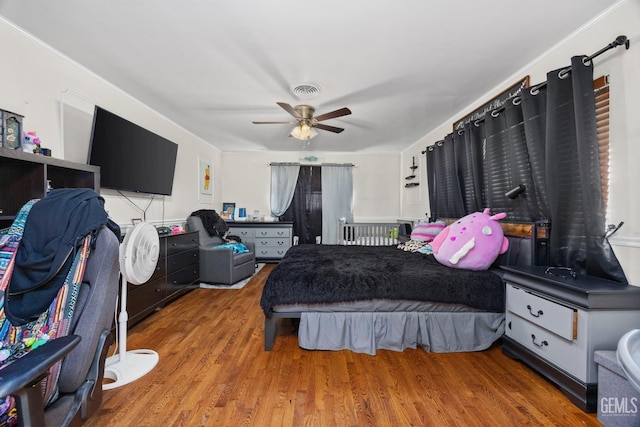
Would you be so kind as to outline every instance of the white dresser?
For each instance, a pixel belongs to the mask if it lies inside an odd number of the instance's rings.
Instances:
[[[572,402],[585,411],[594,412],[597,408],[597,387],[598,375],[594,355],[595,350],[615,350],[619,338],[627,331],[640,327],[640,288],[628,286],[591,277],[564,277],[545,273],[546,267],[505,267],[506,299],[506,329],[503,341],[503,352],[510,357],[521,360],[559,386]]]
[[[228,222],[229,226],[229,234],[239,236],[243,242],[253,242],[255,245],[256,261],[260,262],[279,262],[292,245],[292,222],[276,222],[272,223],[254,222]]]

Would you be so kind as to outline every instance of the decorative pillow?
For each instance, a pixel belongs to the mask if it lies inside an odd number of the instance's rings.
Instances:
[[[483,211],[470,214],[449,225],[432,241],[431,245],[435,258],[443,265],[459,269],[480,270],[487,270],[498,256],[506,252],[508,248],[508,240],[504,235],[502,228],[498,221],[506,217],[506,213],[499,213],[490,217],[488,208]]]
[[[409,241],[402,243],[397,246],[397,248],[403,250],[403,251],[416,252],[422,248],[423,246],[427,245],[427,243],[422,241],[413,240],[409,240]]]
[[[430,223],[418,223],[412,231],[411,234],[411,240],[414,240],[426,242],[431,242],[445,227],[445,223],[441,221]]]
[[[428,255],[432,255],[433,253],[433,251],[430,243],[429,243],[419,249],[418,250],[417,252]]]

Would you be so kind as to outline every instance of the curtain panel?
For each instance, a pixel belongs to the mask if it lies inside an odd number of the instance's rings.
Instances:
[[[282,216],[291,203],[297,183],[300,168],[300,164],[271,164],[271,171],[270,206],[272,216],[277,217]]]
[[[345,218],[347,223],[353,223],[353,182],[352,165],[322,165],[322,205],[323,209],[322,222],[322,244],[338,244],[339,223],[340,218]]]
[[[464,130],[457,132],[454,138],[461,140],[458,145],[462,148],[461,164],[462,182],[462,190],[465,212],[475,212],[483,210],[484,206],[484,200],[482,188],[483,164],[482,160],[483,156],[484,138],[484,122],[468,123],[464,126]]]
[[[293,221],[293,230],[294,236],[297,236],[299,244],[316,244],[316,237],[321,237],[322,233],[322,219],[323,215],[322,196],[322,168],[319,166],[300,166],[299,173],[293,197],[289,207],[280,218],[280,220],[289,221]]]
[[[508,221],[521,222],[541,221],[547,218],[540,212],[532,177],[532,165],[527,149],[521,103],[507,102],[503,109],[487,114],[484,121],[486,138],[485,173],[485,183],[486,205],[496,212],[506,212]],[[507,192],[519,186],[523,186],[524,192],[514,198],[507,197]]]
[[[571,267],[575,272],[626,283],[625,275],[608,242],[605,238],[605,212],[602,193],[592,65],[584,56],[572,57],[571,67],[549,72],[545,83],[535,86],[499,109],[485,115],[484,119],[465,125],[463,131],[446,137],[426,150],[429,197],[432,218],[457,218],[488,207],[494,212],[506,212],[509,222],[551,221],[551,231],[549,249],[551,266]],[[507,197],[508,191],[522,185],[525,191],[514,198]]]
[[[458,218],[465,215],[465,208],[461,185],[459,170],[460,158],[459,160],[460,153],[456,154],[456,144],[452,134],[448,134],[443,141],[439,141],[429,150],[427,150],[427,163],[430,195],[431,209],[431,218]]]
[[[574,268],[577,272],[622,282],[627,282],[624,273],[608,242],[605,238],[605,214],[602,193],[599,159],[599,147],[597,134],[592,62],[584,63],[584,56],[572,57],[570,69],[550,71],[547,76],[547,118],[545,151],[546,177],[551,223],[550,248],[551,262],[556,265]]]

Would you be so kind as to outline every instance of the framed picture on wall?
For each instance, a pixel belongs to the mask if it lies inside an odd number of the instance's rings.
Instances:
[[[221,217],[226,220],[234,220],[235,210],[236,203],[225,202],[224,201],[222,210]]]
[[[205,158],[198,157],[198,197],[201,202],[213,203],[213,167],[212,162]]]

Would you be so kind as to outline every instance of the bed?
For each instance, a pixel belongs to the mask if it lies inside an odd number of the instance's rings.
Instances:
[[[299,318],[298,339],[300,347],[311,350],[348,350],[374,355],[380,349],[402,351],[407,348],[422,348],[427,351],[442,352],[461,352],[485,350],[504,334],[504,286],[499,270],[475,271],[452,269],[441,265],[430,255],[399,250],[395,244],[378,246],[346,244],[340,245],[301,245],[292,247],[266,280],[260,304],[265,316],[265,350],[272,350],[276,336],[276,321],[280,318]],[[512,251],[517,251],[516,260],[520,263],[531,263],[531,256],[521,256],[521,251],[528,252],[533,246],[528,243],[538,234],[530,228],[527,237],[518,236],[512,245]],[[505,263],[514,264],[512,255],[507,254],[500,259]],[[370,236],[359,236],[361,242],[371,242]]]

